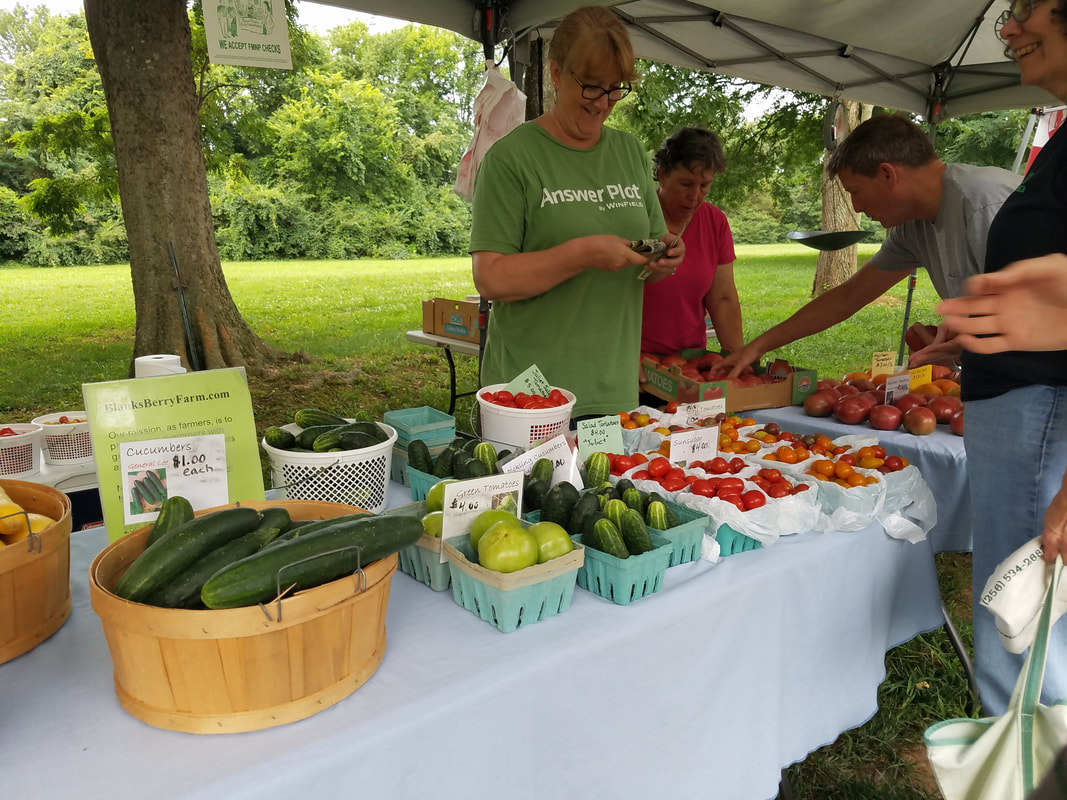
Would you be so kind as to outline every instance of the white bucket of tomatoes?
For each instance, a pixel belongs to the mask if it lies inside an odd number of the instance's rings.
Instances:
[[[505,389],[506,384],[494,384],[480,389],[477,394],[480,409],[481,437],[497,445],[516,446],[526,448],[568,431],[571,413],[576,401],[575,395],[566,389],[552,388],[548,395],[519,393],[513,394]]]
[[[91,437],[86,412],[80,410],[54,413],[34,418],[32,422],[42,427],[44,444],[43,451],[45,463],[52,465],[70,466],[94,461]]]
[[[40,471],[42,426],[32,423],[0,423],[0,478],[18,478],[35,474]]]

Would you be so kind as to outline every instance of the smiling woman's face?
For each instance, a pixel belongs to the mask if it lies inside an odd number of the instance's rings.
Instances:
[[[1056,0],[1034,0],[1032,11],[1024,21],[1020,22],[1010,15],[999,32],[1019,66],[1022,84],[1042,87],[1061,100],[1067,101],[1067,37],[1062,19],[1055,12]]]
[[[554,84],[558,87],[556,101],[553,112],[566,138],[565,143],[580,147],[589,146],[599,141],[602,126],[616,103],[604,95],[595,100],[586,99],[579,81],[589,87],[611,88],[623,85],[621,70],[610,67],[601,69],[591,68],[576,72],[551,61],[551,72]]]

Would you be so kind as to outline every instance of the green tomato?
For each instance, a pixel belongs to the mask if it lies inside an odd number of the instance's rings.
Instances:
[[[425,499],[427,512],[442,511],[444,506],[444,498],[445,484],[457,482],[454,480],[442,480],[432,486],[428,491]]]
[[[500,522],[518,523],[518,519],[514,513],[505,509],[498,508],[483,511],[473,520],[470,530],[470,544],[473,551],[478,553],[478,544],[483,535],[494,525]]]
[[[549,521],[543,521],[531,525],[527,530],[538,542],[538,563],[544,563],[573,551],[574,547],[573,541],[564,528],[556,523]]]
[[[500,522],[496,524],[481,537],[478,546],[478,556],[480,564],[485,568],[503,573],[511,573],[536,564],[538,557],[538,547],[536,539],[516,520],[516,523]]]
[[[426,514],[421,518],[424,534],[431,537],[440,538],[442,532],[443,520],[444,515],[442,511],[433,511]]]

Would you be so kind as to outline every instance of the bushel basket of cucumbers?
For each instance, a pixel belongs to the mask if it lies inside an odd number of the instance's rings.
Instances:
[[[418,519],[374,515],[352,506],[318,501],[251,502],[194,513],[184,497],[167,498],[155,524],[126,535],[103,550],[90,566],[90,590],[93,607],[101,619],[115,669],[116,694],[124,708],[139,719],[159,727],[202,733],[253,730],[303,718],[345,697],[365,682],[381,662],[385,645],[384,622],[397,551],[415,542],[423,533]]]

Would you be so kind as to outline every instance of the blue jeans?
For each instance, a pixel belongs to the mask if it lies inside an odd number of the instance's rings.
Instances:
[[[1015,550],[1041,533],[1045,510],[1060,487],[1067,467],[1067,387],[1031,386],[1012,391],[992,399],[966,402],[965,440],[973,519],[973,564],[972,579],[975,667],[985,716],[1004,714],[1026,655],[1011,655],[1000,642],[993,615],[980,604],[983,587],[997,566]],[[1049,704],[1067,696],[1067,620],[1052,628],[1041,702]]]

